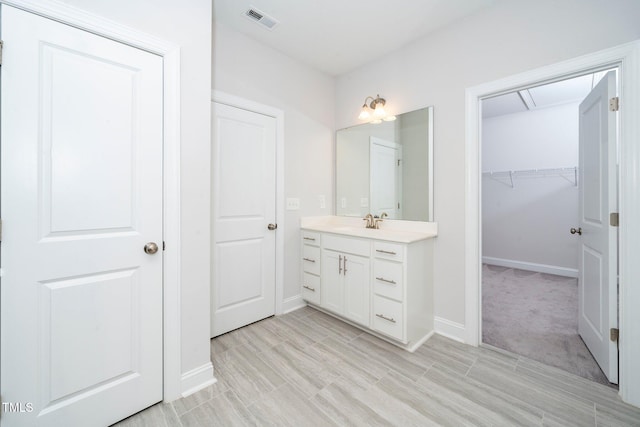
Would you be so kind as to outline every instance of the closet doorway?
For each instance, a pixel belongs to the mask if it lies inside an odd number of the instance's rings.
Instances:
[[[606,137],[595,131],[609,124],[614,140],[617,131],[616,114],[608,112],[609,95],[597,91],[616,91],[616,72],[606,70],[548,84],[524,89],[482,100],[482,342],[605,384],[617,383],[617,348],[600,332],[594,341],[592,330],[608,331],[608,319],[613,316],[617,324],[617,312],[606,313],[617,297],[616,230],[609,227],[609,209],[617,203],[617,145],[612,141],[612,153],[600,149]],[[596,248],[591,241],[598,231],[590,228],[594,224],[601,228],[614,247]],[[612,283],[612,292],[601,291],[603,283]],[[600,203],[608,187],[611,197]]]

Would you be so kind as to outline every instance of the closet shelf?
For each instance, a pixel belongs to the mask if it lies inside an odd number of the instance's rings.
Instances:
[[[519,178],[556,177],[562,177],[577,187],[578,183],[578,169],[575,165],[574,167],[556,168],[519,170],[501,171],[496,172],[492,171],[483,172],[481,176],[490,178],[509,186],[515,188],[514,179]]]

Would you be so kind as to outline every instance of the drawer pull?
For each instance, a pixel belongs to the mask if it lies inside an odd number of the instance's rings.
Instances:
[[[377,249],[376,248],[376,252],[378,252],[392,255],[396,255],[396,252],[383,250]]]
[[[392,284],[396,284],[396,281],[392,280],[385,279],[381,277],[376,277],[376,281],[377,280],[387,283]]]
[[[307,289],[313,292],[315,292],[315,288],[305,285],[303,285],[303,288]]]
[[[314,263],[316,262],[315,260],[307,258],[303,258],[304,261],[306,261]]]
[[[376,317],[378,317],[382,319],[386,320],[393,323],[396,323],[396,320],[392,318],[387,317],[382,314],[376,314]]]
[[[305,237],[302,239],[307,240],[314,241],[317,239],[309,237]]]

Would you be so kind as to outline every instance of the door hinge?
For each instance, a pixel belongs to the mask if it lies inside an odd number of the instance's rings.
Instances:
[[[400,203],[398,203],[397,206],[398,209],[400,209]]]
[[[2,220],[0,217],[0,243],[2,240]]]
[[[165,251],[165,246],[166,248],[165,242],[164,240],[162,243],[162,250]]]
[[[2,64],[2,60],[3,46],[3,42],[4,41],[0,40],[0,67]]]
[[[399,158],[397,161],[397,165],[399,168],[401,160]]]
[[[611,328],[610,331],[610,340],[614,342],[617,342],[619,339],[619,329],[617,328]]]
[[[620,226],[619,225],[619,213],[615,212],[611,212],[613,213],[610,213],[610,225],[616,227]]]
[[[615,112],[619,110],[619,97],[614,97],[610,99],[609,105],[610,111]]]

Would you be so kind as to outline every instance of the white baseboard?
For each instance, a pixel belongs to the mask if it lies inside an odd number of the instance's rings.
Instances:
[[[434,320],[434,328],[436,333],[443,336],[454,340],[462,343],[466,342],[465,338],[466,334],[465,325],[457,323],[443,318],[435,317]]]
[[[435,334],[435,331],[431,331],[431,332],[425,335],[413,344],[409,343],[411,345],[408,345],[407,350],[412,353],[416,350],[430,338]]]
[[[182,397],[186,397],[217,382],[217,380],[213,375],[213,366],[211,362],[208,363],[184,373],[181,378],[181,393]]]
[[[304,307],[308,304],[306,302],[301,295],[296,295],[296,296],[288,298],[283,301],[282,308],[283,311],[282,314],[286,314],[288,313]]]
[[[570,268],[541,264],[527,262],[482,256],[482,263],[505,267],[551,274],[568,277],[577,278],[578,276],[578,270]]]

